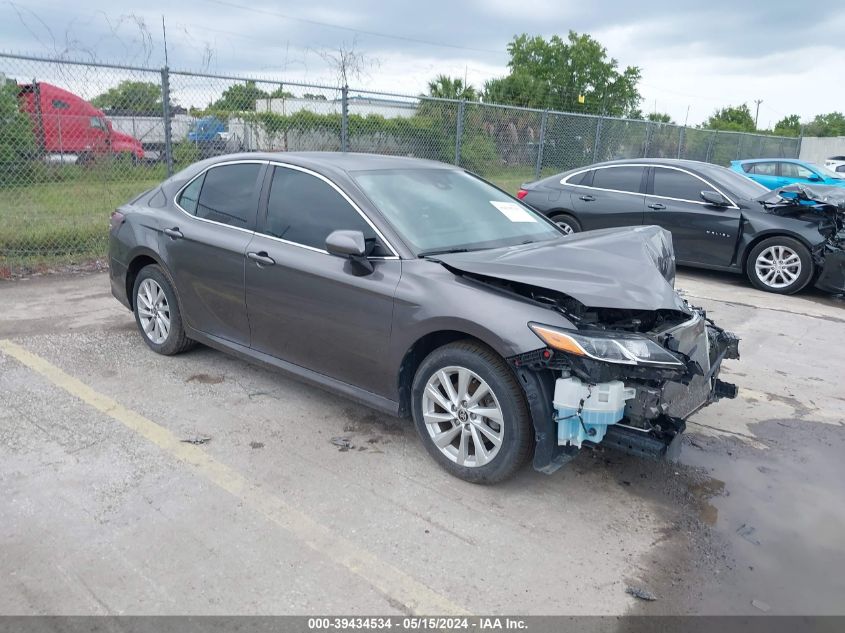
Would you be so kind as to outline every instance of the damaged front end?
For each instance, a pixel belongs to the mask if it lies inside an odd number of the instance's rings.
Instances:
[[[702,309],[692,307],[674,290],[675,264],[670,234],[659,227],[649,226],[586,232],[567,237],[565,244],[521,246],[499,252],[465,253],[440,257],[441,263],[463,279],[554,312],[559,317],[525,324],[537,336],[538,347],[508,358],[524,389],[535,427],[534,469],[550,474],[587,446],[604,446],[641,456],[660,458],[673,450],[688,418],[696,411],[722,397],[735,398],[736,387],[718,379],[722,361],[739,357],[737,338],[711,322]],[[556,325],[561,315],[569,325]]]
[[[796,217],[819,223],[819,233],[825,240],[815,245],[811,252],[818,274],[815,281],[815,287],[823,291],[838,294],[845,293],[845,192],[842,187],[822,186],[808,186],[801,184],[794,184],[764,194],[758,200],[768,212],[775,215]]]
[[[673,454],[679,436],[685,429],[685,420],[697,410],[723,397],[735,398],[737,387],[718,379],[722,360],[739,358],[737,337],[713,324],[701,309],[690,308],[691,314],[654,317],[660,323],[653,329],[636,331],[612,329],[594,329],[569,331],[531,323],[533,330],[548,346],[510,359],[528,392],[538,392],[538,397],[529,397],[536,429],[535,469],[551,473],[574,456],[582,446],[599,445],[643,457],[658,458]]]

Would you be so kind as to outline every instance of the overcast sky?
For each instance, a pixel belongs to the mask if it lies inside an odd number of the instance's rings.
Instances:
[[[785,0],[632,1],[628,0],[350,0],[288,0],[280,3],[263,0],[88,0],[74,3],[45,0],[0,0],[0,50],[45,55],[63,53],[70,57],[159,66],[164,62],[160,16],[166,16],[170,67],[276,77],[290,81],[333,82],[333,72],[319,53],[356,42],[356,48],[372,62],[358,84],[371,89],[417,94],[437,72],[465,77],[478,88],[486,79],[507,74],[507,42],[517,33],[564,36],[569,29],[589,33],[604,45],[621,66],[636,65],[642,69],[642,110],[666,112],[683,124],[689,107],[689,124],[701,123],[719,106],[746,102],[754,111],[754,99],[762,99],[759,127],[768,127],[786,114],[797,113],[806,121],[818,113],[845,109],[845,2],[834,0],[807,5]],[[11,76],[9,62],[1,62],[0,70]],[[137,22],[142,21],[151,36],[146,39]]]

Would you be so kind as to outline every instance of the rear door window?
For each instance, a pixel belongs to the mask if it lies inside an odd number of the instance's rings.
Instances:
[[[746,172],[758,175],[776,176],[777,166],[775,162],[764,162],[760,163],[753,163],[747,166]]]
[[[258,198],[257,180],[263,166],[259,163],[240,163],[211,168],[207,171],[203,181],[195,211],[197,217],[241,228],[251,228],[254,223]]]
[[[700,191],[712,188],[696,177],[678,170],[656,167],[654,171],[653,194],[657,196],[680,199],[689,201],[700,202]]]
[[[621,166],[596,169],[593,174],[592,183],[592,187],[624,192],[633,192],[635,193],[640,191],[644,168],[639,166]]]

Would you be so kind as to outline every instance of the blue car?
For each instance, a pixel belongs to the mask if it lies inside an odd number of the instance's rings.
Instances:
[[[845,173],[834,172],[827,168],[811,163],[795,159],[784,159],[762,159],[736,160],[731,162],[731,169],[750,178],[769,189],[774,189],[796,183],[801,184],[839,186],[845,187]]]

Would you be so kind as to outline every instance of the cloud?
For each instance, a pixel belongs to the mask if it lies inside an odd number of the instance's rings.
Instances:
[[[381,0],[294,0],[283,4],[262,0],[184,0],[179,3],[149,0],[142,5],[130,0],[91,0],[81,5],[43,0],[11,1],[0,5],[0,36],[7,50],[27,51],[44,55],[70,50],[70,54],[128,63],[163,64],[159,16],[166,15],[170,67],[205,68],[220,74],[240,73],[319,83],[333,81],[333,73],[318,53],[356,38],[358,49],[379,63],[365,80],[367,88],[415,94],[424,90],[428,80],[439,72],[464,77],[478,87],[485,79],[506,73],[506,46],[514,34],[565,35],[568,30],[591,33],[621,65],[636,65],[642,69],[643,109],[667,111],[678,121],[683,121],[689,108],[690,123],[699,123],[718,107],[761,99],[761,125],[796,111],[806,120],[817,113],[843,108],[845,82],[831,82],[845,51],[845,4],[826,3],[823,10],[810,11],[785,0],[740,3],[735,0],[633,2],[622,0],[594,2],[551,0],[438,0],[385,2]],[[152,48],[145,42],[130,14],[143,18],[152,39]],[[10,75],[8,62],[2,62],[2,70]]]

